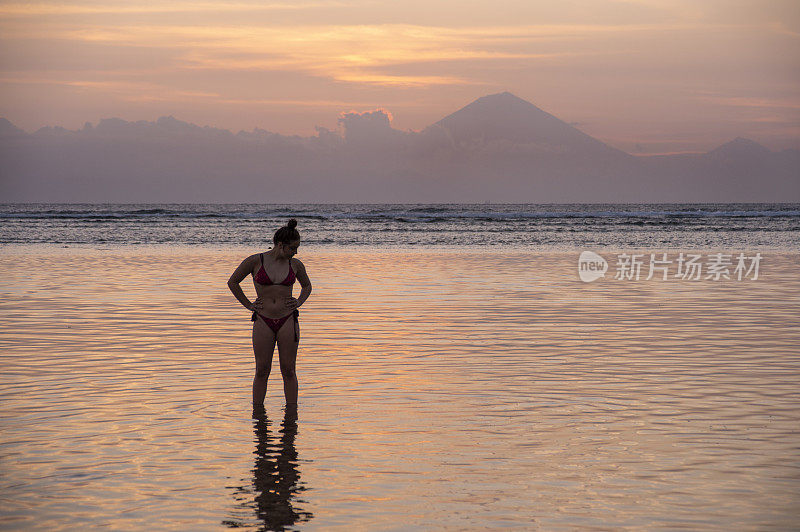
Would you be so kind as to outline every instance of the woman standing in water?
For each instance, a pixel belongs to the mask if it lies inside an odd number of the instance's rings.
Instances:
[[[240,303],[253,312],[252,319],[254,323],[252,335],[256,364],[252,393],[254,410],[262,409],[276,341],[279,352],[279,359],[287,407],[297,407],[298,386],[295,369],[299,335],[298,308],[307,300],[313,288],[301,261],[293,257],[297,252],[300,241],[296,220],[291,219],[287,224],[276,231],[273,238],[274,247],[267,252],[249,256],[235,269],[228,282],[228,287]],[[250,302],[240,286],[241,281],[249,274],[253,276],[257,297],[255,302]],[[296,279],[302,288],[297,300],[292,295],[292,287]]]

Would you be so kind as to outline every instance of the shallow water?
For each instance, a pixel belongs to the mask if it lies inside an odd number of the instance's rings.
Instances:
[[[226,277],[250,250],[185,247],[68,248],[21,246],[4,248],[0,260],[0,471],[2,528],[54,530],[78,528],[216,530],[234,526],[246,529],[363,529],[540,527],[544,529],[791,529],[800,520],[800,394],[796,389],[800,378],[800,284],[795,255],[766,254],[758,281],[579,281],[576,253],[306,249],[300,253],[316,289],[301,311],[300,405],[297,417],[284,415],[279,370],[270,376],[265,418],[252,419],[249,402],[252,361],[249,314],[227,292]]]

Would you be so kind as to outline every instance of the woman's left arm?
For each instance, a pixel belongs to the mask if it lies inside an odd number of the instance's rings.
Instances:
[[[297,305],[298,307],[303,304],[310,295],[312,291],[312,285],[308,276],[304,265],[298,259],[294,259],[297,263],[297,267],[295,270],[295,274],[298,281],[301,286],[301,291],[297,299]]]

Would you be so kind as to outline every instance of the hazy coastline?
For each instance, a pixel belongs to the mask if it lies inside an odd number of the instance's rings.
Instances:
[[[800,201],[800,151],[793,149],[774,151],[750,139],[735,137],[703,153],[637,157],[609,145],[507,91],[481,97],[419,131],[400,131],[391,127],[390,113],[384,110],[343,113],[337,131],[319,128],[313,137],[286,136],[263,130],[235,133],[164,117],[155,122],[109,119],[76,131],[47,127],[30,135],[0,118],[0,192],[7,202],[154,202],[158,201],[299,203],[304,202],[376,203],[456,202],[625,203],[668,202],[761,202]]]

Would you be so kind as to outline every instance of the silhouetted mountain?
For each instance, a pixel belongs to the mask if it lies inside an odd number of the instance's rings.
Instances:
[[[0,118],[0,136],[22,136],[27,134],[24,131],[17,127],[5,118]]]
[[[533,105],[508,92],[505,92],[482,97],[430,126],[428,131],[440,128],[446,132],[456,148],[472,149],[493,144],[506,145],[527,146],[529,152],[569,154],[595,154],[614,153],[620,155],[628,155],[620,151],[610,147]]]
[[[800,201],[800,151],[772,152],[754,141],[738,138],[706,153],[659,156],[632,156],[603,143],[508,92],[482,97],[417,133],[392,129],[389,114],[382,110],[341,115],[337,131],[318,127],[315,137],[286,136],[258,129],[234,134],[228,130],[199,126],[165,116],[154,122],[107,119],[75,131],[50,126],[29,134],[0,118],[0,197],[2,201],[81,202],[484,202],[753,202]]]
[[[765,147],[749,139],[739,137],[710,151],[706,155],[707,157],[718,160],[736,161],[751,160],[762,160],[770,156],[772,152]]]

